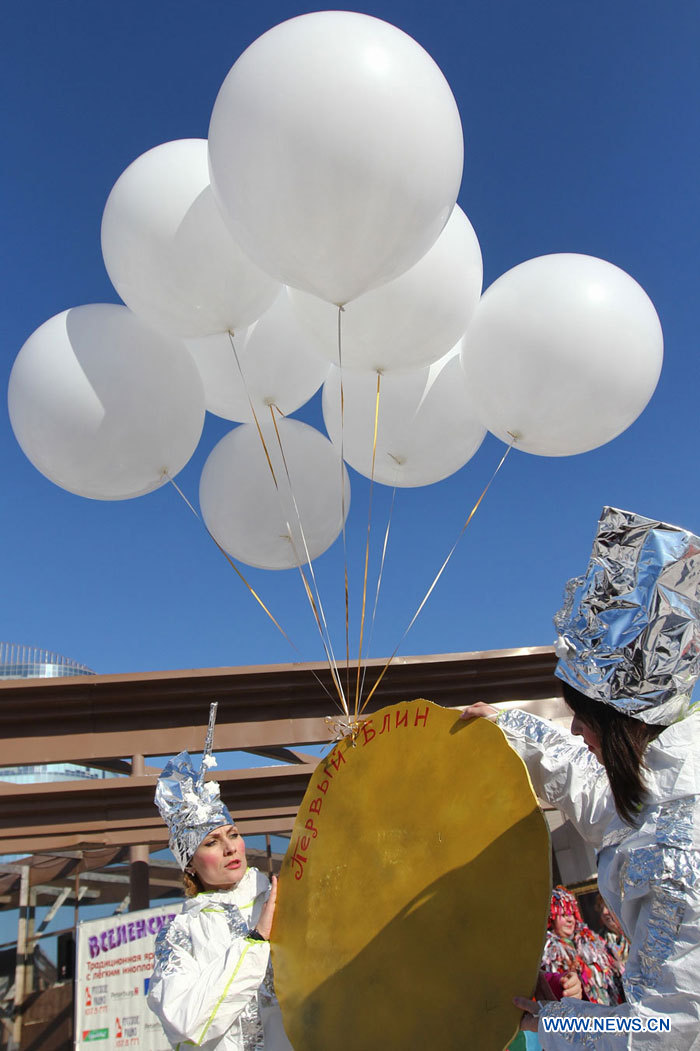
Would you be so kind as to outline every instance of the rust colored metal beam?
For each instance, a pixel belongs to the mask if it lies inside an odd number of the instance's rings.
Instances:
[[[145,776],[92,782],[63,782],[8,786],[9,791],[0,792],[0,853],[40,852],[114,845],[134,845],[167,846],[167,830],[156,810],[153,800],[156,777]],[[235,817],[243,833],[250,834],[291,831],[297,811],[315,766],[311,764],[292,765],[217,772],[222,797]],[[71,859],[62,859],[57,873],[82,871]],[[0,894],[4,884],[0,876]]]
[[[330,740],[325,716],[337,714],[328,667],[318,664],[287,665],[149,673],[138,675],[92,676],[59,679],[0,680],[0,766],[64,761],[117,760],[133,754],[168,755],[186,748],[196,751],[202,747],[210,700],[219,700],[216,741],[218,750],[296,747]],[[491,701],[548,699],[561,696],[553,672],[555,660],[551,646],[502,651],[396,658],[382,680],[367,709],[368,714],[382,706],[421,696],[448,707],[480,699]],[[368,661],[366,693],[381,675],[385,661]]]

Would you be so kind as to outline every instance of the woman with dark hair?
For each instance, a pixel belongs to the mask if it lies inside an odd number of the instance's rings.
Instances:
[[[570,582],[564,607],[554,620],[559,633],[557,676],[563,680],[563,694],[574,715],[570,733],[520,709],[501,712],[479,701],[465,709],[463,717],[485,716],[494,719],[526,764],[537,795],[558,807],[597,851],[599,889],[631,943],[623,981],[626,1002],[612,1007],[569,999],[539,1004],[517,996],[515,1003],[524,1013],[521,1028],[536,1030],[545,1051],[569,1051],[573,1046],[613,1051],[665,1048],[680,1051],[700,1048],[700,713],[691,706],[690,694],[700,672],[700,538],[682,529],[611,508],[604,508],[586,575]]]

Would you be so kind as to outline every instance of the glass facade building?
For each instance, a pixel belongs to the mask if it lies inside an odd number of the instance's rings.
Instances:
[[[0,641],[0,679],[37,678],[50,678],[91,675],[95,674],[91,669],[59,654],[35,647]],[[16,783],[33,783],[85,779],[101,779],[116,775],[102,770],[72,763],[57,763],[18,767],[0,767],[0,779]]]

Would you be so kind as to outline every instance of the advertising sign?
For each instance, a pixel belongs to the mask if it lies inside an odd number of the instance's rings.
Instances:
[[[75,1051],[116,1051],[123,1048],[136,1048],[140,1051],[170,1051],[170,1046],[157,1019],[148,1008],[146,1001],[149,980],[153,970],[155,938],[158,933],[180,910],[179,903],[83,922],[78,925],[75,989],[76,1012]]]

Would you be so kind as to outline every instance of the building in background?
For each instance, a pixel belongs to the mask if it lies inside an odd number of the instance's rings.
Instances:
[[[36,647],[0,641],[0,679],[37,678],[50,678],[95,675],[93,670],[64,656]],[[0,767],[0,780],[23,784],[84,779],[100,779],[116,776],[112,773],[95,767],[71,763],[56,763],[17,767]]]

